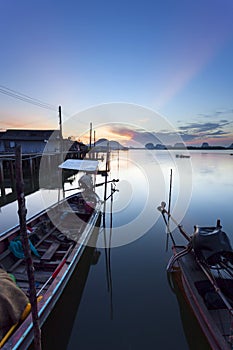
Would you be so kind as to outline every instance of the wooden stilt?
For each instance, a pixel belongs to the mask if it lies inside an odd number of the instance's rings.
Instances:
[[[34,169],[33,164],[33,158],[30,158],[29,160],[30,174],[30,175],[32,179],[34,175],[34,171],[33,167]]]
[[[0,182],[1,196],[5,197],[3,196],[5,196],[5,192],[4,179],[3,163],[2,159],[0,162]]]
[[[15,192],[15,184],[14,169],[13,162],[11,159],[9,162],[10,181],[11,183],[12,192]]]

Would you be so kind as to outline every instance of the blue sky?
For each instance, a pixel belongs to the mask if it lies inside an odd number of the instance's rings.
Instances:
[[[61,105],[67,119],[92,106],[114,102],[122,102],[143,106],[158,113],[169,121],[184,138],[185,142],[192,144],[199,144],[203,141],[207,141],[211,144],[221,144],[227,146],[233,142],[232,130],[233,126],[233,4],[232,0],[156,0],[112,1],[84,0],[60,1],[42,0],[38,1],[24,0],[0,1],[0,40],[1,46],[0,85],[56,106]],[[0,128],[56,128],[58,124],[57,112],[40,108],[0,93]],[[144,130],[159,133],[161,127],[151,120],[144,124]],[[128,118],[125,114],[122,118],[122,124]],[[86,129],[91,120],[86,120]],[[134,125],[140,124],[135,118]],[[130,130],[128,125],[125,132]]]

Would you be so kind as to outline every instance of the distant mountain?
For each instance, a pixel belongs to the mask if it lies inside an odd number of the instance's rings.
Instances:
[[[185,146],[185,144],[183,143],[177,143],[174,145],[168,145],[158,144],[154,145],[153,143],[149,143],[145,144],[145,148],[148,149],[152,150],[153,149],[185,149],[185,148],[189,150],[200,149],[216,150],[229,149],[233,149],[233,143],[229,146],[228,147],[224,146],[220,146],[218,145],[212,146],[207,143],[208,142],[203,142],[201,146]]]
[[[104,149],[104,151],[108,147],[113,150],[123,150],[128,149],[122,145],[117,141],[111,140],[110,141],[104,138],[102,138],[95,142],[95,147],[99,149]]]

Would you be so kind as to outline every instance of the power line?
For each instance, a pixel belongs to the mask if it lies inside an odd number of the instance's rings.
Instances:
[[[4,94],[11,97],[37,106],[43,108],[54,111],[57,111],[57,107],[56,107],[51,104],[49,104],[38,99],[36,99],[24,94],[8,88],[4,86],[0,85],[0,93]]]

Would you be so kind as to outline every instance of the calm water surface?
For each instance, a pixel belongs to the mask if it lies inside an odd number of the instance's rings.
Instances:
[[[232,210],[233,188],[232,174],[233,170],[233,157],[227,152],[191,152],[191,158],[176,158],[176,152],[132,150],[126,152],[112,153],[111,178],[120,178],[112,205],[112,229],[110,228],[111,208],[111,200],[108,201],[105,217],[106,227],[100,226],[96,250],[89,248],[83,262],[82,270],[77,270],[56,309],[42,329],[44,349],[54,348],[71,350],[76,349],[84,350],[95,349],[181,349],[209,349],[202,341],[200,331],[190,314],[187,307],[178,303],[179,296],[173,292],[168,282],[166,266],[171,254],[171,241],[166,253],[166,233],[162,218],[156,208],[162,200],[168,201],[168,194],[170,174],[172,168],[172,212],[188,232],[192,232],[194,224],[205,225],[215,225],[216,219],[220,218],[224,229],[229,235],[233,244],[233,214]],[[30,216],[43,208],[45,195],[47,203],[57,201],[57,190],[37,192],[27,197],[27,206]],[[16,202],[0,208],[1,232],[17,223]],[[78,184],[74,181],[72,185],[66,184],[67,188]],[[102,177],[96,182],[103,182]],[[175,230],[173,235],[178,236]],[[95,260],[93,265],[93,255]],[[107,245],[108,249],[103,248]]]

